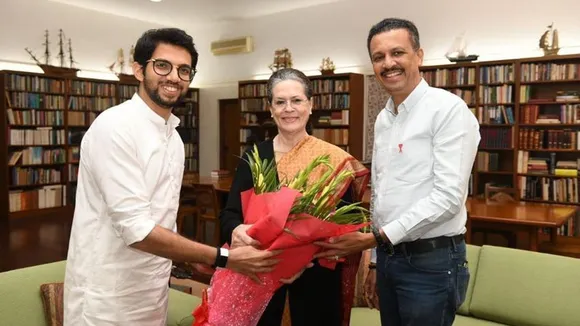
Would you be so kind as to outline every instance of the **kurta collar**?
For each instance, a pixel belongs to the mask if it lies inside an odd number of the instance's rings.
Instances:
[[[176,117],[173,113],[171,113],[169,119],[166,121],[149,107],[136,92],[131,99],[134,104],[144,113],[146,117],[158,127],[160,131],[165,132],[169,126],[171,129],[175,129],[180,123],[180,119]]]

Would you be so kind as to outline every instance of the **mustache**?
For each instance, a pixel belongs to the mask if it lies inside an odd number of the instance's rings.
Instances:
[[[392,72],[404,72],[404,70],[403,68],[399,66],[396,66],[388,69],[384,69],[381,73],[381,76],[385,77],[388,74]]]

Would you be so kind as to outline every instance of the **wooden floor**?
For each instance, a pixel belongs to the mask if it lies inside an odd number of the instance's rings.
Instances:
[[[9,242],[9,249],[5,256],[6,262],[2,265],[6,265],[5,269],[9,270],[57,261],[66,259],[70,228],[70,222],[61,219],[48,217],[38,221],[17,221],[11,225],[8,236]]]
[[[29,221],[23,220],[12,224],[9,233],[9,250],[4,249],[2,255],[2,269],[9,270],[67,259],[66,258],[70,228],[70,221],[65,221],[54,218],[47,217],[42,219],[35,219],[35,221]],[[507,246],[507,241],[500,236],[488,235],[488,245]],[[517,239],[517,248],[526,249],[528,239],[525,235],[519,235]],[[483,245],[483,235],[475,233],[473,237],[472,243],[478,245]],[[571,242],[580,245],[580,238],[567,238]]]

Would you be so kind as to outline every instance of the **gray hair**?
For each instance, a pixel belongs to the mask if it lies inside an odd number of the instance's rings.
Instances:
[[[304,89],[304,93],[307,99],[311,99],[312,95],[312,84],[308,77],[302,72],[296,69],[290,68],[285,68],[278,70],[271,75],[267,83],[267,93],[268,101],[271,103],[273,99],[273,88],[280,82],[287,80],[293,80],[297,81],[301,83]]]

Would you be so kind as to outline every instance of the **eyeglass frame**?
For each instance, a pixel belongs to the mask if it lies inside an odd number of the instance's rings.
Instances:
[[[270,106],[275,109],[285,109],[288,105],[290,101],[290,106],[295,109],[301,106],[310,101],[310,99],[306,98],[307,99],[299,98],[290,98],[292,99],[284,100],[284,106],[282,107],[276,108],[272,102],[269,102]],[[292,103],[292,101],[296,99],[298,99],[302,101],[299,105],[298,103],[295,107]]]
[[[173,72],[175,66],[169,61],[165,59],[155,59],[153,58],[148,60],[147,59],[146,63],[152,62],[153,63],[152,68],[155,73],[160,76],[167,76]],[[180,65],[176,67],[178,76],[182,81],[191,82],[194,78],[197,72],[198,71],[194,68],[188,65]],[[167,74],[160,74],[155,68],[155,62],[163,62],[169,64],[171,68]],[[183,79],[179,73],[179,68],[183,68],[181,67],[187,67],[192,70],[191,71],[190,75],[190,79],[187,80]]]

